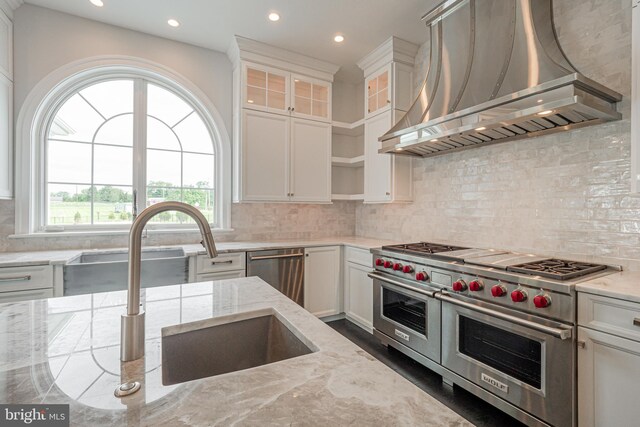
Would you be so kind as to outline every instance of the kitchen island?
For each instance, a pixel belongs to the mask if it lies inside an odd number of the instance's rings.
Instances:
[[[126,291],[92,294],[0,305],[0,402],[27,404],[70,404],[71,425],[188,426],[223,425],[399,425],[467,426],[468,422],[356,346],[309,313],[256,277],[143,289],[141,299],[146,312],[146,358],[124,364],[120,362],[120,318],[126,303]],[[168,386],[162,385],[162,328],[179,325],[178,329],[189,330],[196,325],[220,323],[221,316],[227,321],[248,317],[246,312],[273,313],[303,342],[313,351],[309,354],[253,368]],[[113,393],[119,383],[140,380],[142,389],[129,397],[116,398]],[[225,345],[221,343],[203,342],[202,346]]]

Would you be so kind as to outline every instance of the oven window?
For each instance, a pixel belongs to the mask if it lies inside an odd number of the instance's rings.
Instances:
[[[475,320],[460,316],[459,339],[459,351],[463,354],[494,368],[501,372],[539,389],[541,388],[542,362],[541,363],[542,351],[540,342],[515,334]]]
[[[422,335],[426,335],[426,303],[412,297],[392,291],[382,286],[383,296],[383,316],[392,320]]]

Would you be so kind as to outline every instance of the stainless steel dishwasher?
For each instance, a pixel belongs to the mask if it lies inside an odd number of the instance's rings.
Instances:
[[[247,276],[255,276],[259,277],[266,282],[301,306],[304,305],[304,248],[288,248],[282,249],[247,252]]]

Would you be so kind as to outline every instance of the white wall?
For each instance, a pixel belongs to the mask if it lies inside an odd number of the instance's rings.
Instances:
[[[640,268],[640,195],[630,193],[631,4],[631,0],[564,0],[554,2],[554,11],[559,39],[567,56],[583,74],[623,94],[624,98],[619,107],[624,120],[549,136],[510,142],[414,161],[414,203],[409,205],[362,205],[357,208],[357,234],[402,240],[429,240],[469,246],[490,247],[622,264],[635,269]],[[417,88],[425,74],[429,49],[427,44],[421,48],[416,59]]]

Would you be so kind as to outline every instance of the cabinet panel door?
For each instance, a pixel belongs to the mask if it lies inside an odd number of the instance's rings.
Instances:
[[[384,202],[391,201],[392,157],[390,154],[381,154],[377,152],[381,146],[378,138],[388,131],[391,126],[391,112],[387,111],[365,121],[365,189],[364,202]]]
[[[12,198],[13,194],[13,145],[12,126],[13,122],[12,117],[12,96],[13,84],[4,75],[0,74],[0,198]]]
[[[637,399],[640,394],[640,342],[633,341],[585,328],[578,327],[578,340],[584,342],[584,348],[578,348],[578,426],[583,427],[610,426],[626,426],[637,425],[640,415],[640,406]]]
[[[389,64],[368,78],[365,83],[365,117],[370,117],[382,111],[391,107],[391,64]]]
[[[288,201],[289,139],[289,117],[248,110],[243,110],[242,159],[242,178],[243,200],[252,201]]]
[[[292,97],[292,116],[328,122],[331,120],[331,83],[296,75],[292,75],[292,87],[291,91]]]
[[[362,328],[370,332],[373,332],[373,280],[367,276],[372,267],[364,267],[347,261],[345,269],[345,313],[348,318]]]
[[[340,306],[339,286],[340,276],[340,246],[332,246],[330,247],[317,247],[305,249],[304,295],[304,307],[310,312],[318,317],[324,317],[341,313]]]
[[[0,293],[0,303],[8,303],[31,300],[44,299],[49,298],[53,298],[53,289],[50,288],[46,289],[40,289],[21,291],[12,292]]]
[[[302,202],[330,202],[331,196],[331,124],[293,118],[291,122],[291,200]]]
[[[252,64],[245,64],[244,68],[243,91],[243,107],[257,110],[266,111],[279,114],[289,114],[290,103],[289,98],[290,75],[284,71]]]

